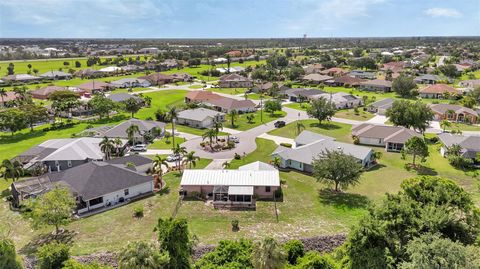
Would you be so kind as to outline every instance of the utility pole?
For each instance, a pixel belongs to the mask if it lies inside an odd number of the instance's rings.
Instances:
[[[262,123],[263,121],[263,95],[261,92],[260,97],[260,109],[261,115],[260,113],[261,121]]]

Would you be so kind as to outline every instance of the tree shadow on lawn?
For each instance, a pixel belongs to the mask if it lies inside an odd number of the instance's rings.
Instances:
[[[413,166],[412,164],[408,163],[406,165],[405,163],[405,168],[407,171],[411,171],[411,170],[415,171],[418,175],[425,175],[434,176],[439,174],[433,168],[420,165]]]
[[[313,128],[318,128],[328,130],[341,129],[342,127],[332,123],[324,123],[320,124],[317,122],[315,123],[310,123],[309,126]]]
[[[370,200],[365,196],[359,194],[339,192],[329,189],[322,189],[318,191],[319,197],[321,203],[325,205],[330,205],[334,207],[344,209],[365,208],[369,206]]]
[[[76,232],[74,231],[69,230],[65,230],[55,237],[52,233],[36,235],[29,243],[22,247],[19,251],[22,255],[31,255],[36,253],[38,248],[46,244],[56,241],[69,245],[71,245],[76,234]]]
[[[372,171],[376,171],[381,169],[387,167],[386,165],[379,163],[377,163],[377,164],[367,169],[366,171],[370,172]]]

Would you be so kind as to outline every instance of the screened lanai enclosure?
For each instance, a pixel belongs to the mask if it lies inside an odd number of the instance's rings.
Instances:
[[[250,208],[255,207],[254,190],[254,186],[214,186],[213,191],[213,204],[215,208],[229,208],[240,207]]]

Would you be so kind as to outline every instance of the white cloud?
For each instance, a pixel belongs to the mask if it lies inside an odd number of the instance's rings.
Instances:
[[[460,12],[454,9],[450,8],[446,8],[434,7],[436,8],[431,8],[425,11],[425,14],[432,17],[461,17],[462,15]]]

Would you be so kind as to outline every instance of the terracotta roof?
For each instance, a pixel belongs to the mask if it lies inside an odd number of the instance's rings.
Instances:
[[[392,82],[390,81],[380,79],[376,79],[374,80],[369,80],[359,83],[362,85],[382,86],[385,87],[392,87]]]
[[[11,91],[7,91],[6,94],[7,95],[0,96],[0,102],[2,102],[2,98],[3,96],[3,101],[6,102],[16,100],[18,96],[14,93],[16,92]]]
[[[155,73],[145,76],[139,77],[140,79],[144,79],[155,82],[160,81],[164,81],[173,80],[175,77],[171,75],[168,75],[160,73]]]
[[[327,69],[320,72],[322,74],[328,74],[332,73],[337,74],[347,73],[347,70],[340,68],[336,67],[332,67],[332,68]]]
[[[224,75],[219,78],[221,82],[222,81],[250,81],[250,79],[242,76],[238,74],[233,73],[231,74]]]
[[[420,93],[433,93],[440,94],[448,92],[449,93],[459,94],[460,92],[460,91],[448,85],[444,84],[433,84],[420,89],[419,92]]]
[[[314,74],[305,75],[303,78],[303,80],[316,81],[320,82],[328,80],[333,78],[330,76],[324,75],[313,73]]]
[[[210,91],[190,91],[190,92],[186,94],[186,98],[191,100],[192,101],[197,102],[210,101],[224,98],[224,97],[217,94],[213,93]]]
[[[256,106],[254,102],[250,100],[239,100],[231,98],[224,97],[225,98],[210,101],[211,104],[218,107],[229,110],[235,109],[248,108],[253,108]]]
[[[109,84],[102,81],[91,81],[87,82],[76,87],[87,92],[91,92],[94,90],[104,90],[104,89],[109,87],[110,86]]]

